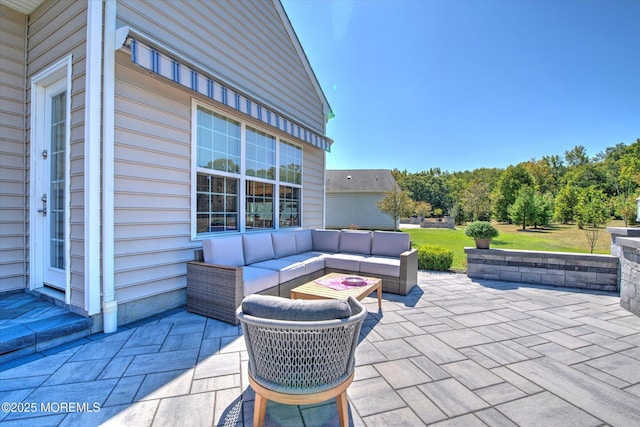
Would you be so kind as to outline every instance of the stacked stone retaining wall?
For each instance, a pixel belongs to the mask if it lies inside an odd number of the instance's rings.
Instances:
[[[617,257],[609,255],[585,254],[497,249],[487,249],[465,248],[465,252],[467,256],[467,275],[472,278],[496,280],[588,289],[611,292],[618,292],[618,277],[619,261]]]
[[[640,316],[640,228],[607,227],[607,231],[611,234],[611,253],[619,258],[620,262],[620,305],[625,309],[639,316]]]

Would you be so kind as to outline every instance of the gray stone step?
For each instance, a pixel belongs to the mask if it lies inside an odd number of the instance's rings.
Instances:
[[[92,320],[70,312],[66,312],[54,316],[19,324],[14,324],[0,328],[0,363],[7,362],[26,355],[46,350],[59,345],[85,337],[91,334]]]

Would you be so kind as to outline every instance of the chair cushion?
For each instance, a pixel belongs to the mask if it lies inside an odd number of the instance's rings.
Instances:
[[[360,262],[365,260],[365,256],[356,254],[336,253],[338,254],[332,254],[325,257],[325,264],[326,268],[333,269],[349,271],[356,273],[360,271]]]
[[[292,232],[275,232],[271,234],[273,246],[274,254],[275,259],[281,258],[298,253],[296,247],[296,234]]]
[[[290,321],[318,321],[347,318],[351,316],[351,308],[347,300],[293,300],[285,298],[265,295],[250,295],[245,297],[242,303],[242,310],[244,314],[256,317],[271,319]]]
[[[283,258],[283,260],[299,262],[305,266],[305,274],[309,274],[321,270],[325,268],[325,258],[327,255],[322,253],[316,252],[307,252],[299,254],[293,255]]]
[[[313,244],[311,230],[302,230],[294,232],[296,240],[296,249],[297,253],[309,252],[313,250]]]
[[[305,275],[305,265],[301,262],[290,260],[276,259],[255,263],[250,265],[250,267],[262,268],[272,270],[279,272],[279,283],[283,283]]]
[[[274,258],[274,253],[271,233],[257,233],[253,234],[246,234],[242,235],[243,248],[244,252],[244,260],[247,265]]]
[[[410,237],[408,233],[394,232],[374,231],[372,239],[372,249],[371,253],[374,255],[385,256],[390,256],[392,257],[397,256],[410,249]]]
[[[241,235],[233,235],[203,240],[203,256],[206,263],[229,266],[242,266],[245,264],[243,252],[243,244]]]
[[[261,268],[244,266],[243,269],[243,296],[245,296],[263,291],[279,285],[279,272],[277,271]]]
[[[372,233],[369,231],[358,231],[344,230],[340,232],[340,239],[339,252],[371,255],[371,249]]]
[[[400,258],[395,258],[379,257],[373,256],[365,259],[360,262],[360,273],[365,274],[371,274],[395,277],[400,277]]]
[[[339,230],[325,230],[312,230],[312,234],[313,248],[314,251],[329,252],[339,252],[340,232]]]

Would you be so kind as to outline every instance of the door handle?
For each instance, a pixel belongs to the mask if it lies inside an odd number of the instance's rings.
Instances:
[[[47,214],[47,197],[46,193],[41,197],[41,201],[43,202],[43,207],[40,209],[38,209],[38,212],[43,214],[43,216],[46,216]]]

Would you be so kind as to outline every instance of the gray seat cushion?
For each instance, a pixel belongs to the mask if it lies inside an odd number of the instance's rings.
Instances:
[[[305,274],[309,274],[323,269],[325,268],[325,259],[327,255],[322,253],[316,252],[307,252],[299,254],[293,255],[281,259],[283,260],[302,263],[305,267]]]
[[[246,266],[243,269],[243,294],[244,296],[260,292],[278,285],[279,283],[279,272],[273,270]]]
[[[302,263],[294,260],[274,259],[251,264],[249,267],[262,268],[279,272],[279,283],[283,283],[305,275],[305,265]]]
[[[243,246],[242,235],[237,235],[221,237],[203,240],[203,256],[206,263],[229,266],[233,266],[237,267],[245,264],[243,252]]]
[[[309,252],[313,250],[313,243],[311,230],[302,230],[294,232],[295,236],[296,244],[296,249],[297,253],[302,253]]]
[[[354,254],[340,253],[328,255],[325,259],[325,264],[326,268],[350,271],[356,273],[360,271],[360,262],[366,259],[366,257],[362,255]]]
[[[371,251],[372,233],[369,231],[364,231],[342,230],[340,233],[339,251],[343,253],[363,254],[370,255]]]
[[[365,259],[360,262],[360,272],[363,274],[370,274],[395,277],[400,277],[400,260],[397,258],[377,257],[373,256]]]
[[[242,303],[242,310],[244,314],[256,317],[263,318],[290,321],[317,321],[347,318],[351,316],[351,308],[349,304],[346,300],[291,300],[286,298],[264,295],[250,295],[245,297]]]
[[[244,260],[247,265],[274,258],[274,253],[271,233],[251,233],[242,235],[242,239],[244,254]]]
[[[296,248],[296,233],[292,232],[273,232],[271,235],[273,245],[274,255],[276,259],[285,257],[291,255],[297,254],[298,252]]]
[[[373,231],[371,254],[379,256],[398,257],[404,252],[410,249],[410,238],[409,233],[395,232]]]
[[[316,230],[312,230],[313,250],[323,252],[339,252],[340,234],[340,230],[331,230],[320,229]]]

